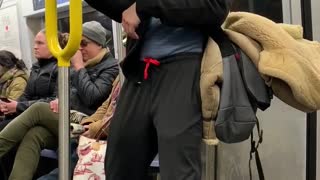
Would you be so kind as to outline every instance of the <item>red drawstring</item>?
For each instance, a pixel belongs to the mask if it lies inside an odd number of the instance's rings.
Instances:
[[[144,71],[144,80],[148,79],[148,70],[150,66],[150,64],[155,66],[159,66],[160,64],[160,62],[158,60],[150,58],[144,58],[144,61],[146,64]]]
[[[240,60],[241,57],[239,53],[237,53],[236,52],[235,57],[237,61]]]

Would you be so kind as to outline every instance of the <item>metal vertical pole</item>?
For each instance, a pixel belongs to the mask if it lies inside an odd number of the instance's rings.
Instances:
[[[121,24],[116,22],[117,21],[112,21],[113,35],[114,42],[115,58],[119,60],[120,63],[124,58],[125,56],[125,49],[123,43],[122,29],[122,25]],[[120,67],[120,81],[122,85],[123,83],[125,78],[122,72],[122,70]]]
[[[63,50],[60,46],[57,35],[58,35],[57,16],[57,5],[56,0],[46,0],[45,5],[46,30],[46,34],[48,46],[51,52],[58,60],[58,66],[59,72],[58,76],[59,100],[59,180],[68,180],[71,174],[70,169],[70,129],[69,110],[70,112],[69,103],[69,72],[70,60],[71,58],[79,48],[82,35],[82,0],[71,0],[69,5],[70,11],[69,10],[70,22],[70,30],[68,42],[65,48]]]
[[[66,180],[70,178],[70,135],[69,131],[70,127],[69,110],[70,110],[69,103],[69,67],[59,67],[58,73],[59,73],[58,81],[59,85],[58,89],[59,97],[59,180]]]
[[[306,159],[306,180],[316,180],[317,170],[317,113],[315,112],[311,113],[307,113],[307,132]]]
[[[306,118],[306,171],[306,180],[316,180],[317,160],[317,112],[313,112],[311,113],[307,113]],[[312,17],[311,0],[301,0],[301,11],[302,23],[304,30],[304,38],[309,40],[313,40],[313,36]]]

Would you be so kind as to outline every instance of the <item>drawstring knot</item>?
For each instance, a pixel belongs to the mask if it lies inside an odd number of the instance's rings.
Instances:
[[[148,69],[149,71],[150,64],[155,66],[159,66],[160,64],[161,63],[157,60],[152,58],[144,58],[144,62],[146,63],[144,71],[144,80],[148,79]]]

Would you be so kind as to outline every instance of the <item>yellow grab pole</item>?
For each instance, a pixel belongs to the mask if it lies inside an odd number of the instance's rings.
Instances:
[[[70,168],[70,134],[69,130],[70,126],[69,113],[70,108],[69,105],[69,72],[70,60],[71,58],[79,48],[80,43],[82,36],[82,0],[70,0],[69,10],[70,22],[70,32],[68,42],[65,48],[63,49],[60,47],[58,39],[57,14],[57,5],[56,0],[45,0],[45,18],[46,34],[48,46],[52,54],[56,57],[58,61],[59,77],[58,81],[59,113],[59,180],[65,180],[70,179],[71,175]]]
[[[69,39],[67,44],[65,48],[61,49],[58,41],[57,14],[57,7],[56,0],[45,0],[45,17],[46,35],[49,48],[52,53],[58,60],[58,67],[70,67],[70,59],[75,53],[79,48],[80,43],[82,36],[82,0],[70,0],[70,29]]]

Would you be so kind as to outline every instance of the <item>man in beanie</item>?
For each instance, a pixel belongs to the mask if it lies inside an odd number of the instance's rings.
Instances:
[[[105,47],[105,44],[107,44],[107,42],[111,40],[112,35],[110,31],[106,30],[99,22],[95,21],[91,21],[83,24],[83,36],[84,36],[90,39],[103,47]]]
[[[102,51],[106,51],[109,55],[109,51],[106,47],[107,42],[111,40],[112,36],[111,32],[105,29],[99,22],[95,21],[91,21],[83,24],[83,37],[80,44],[80,50],[82,54],[83,60],[86,61],[89,59],[94,57]]]
[[[94,21],[83,24],[84,31],[79,51],[71,58],[71,62],[72,66],[70,80],[70,109],[83,114],[92,115],[97,109],[108,97],[112,89],[114,81],[118,75],[119,69],[117,60],[113,58],[108,49],[104,47],[105,42],[107,38],[111,38],[111,33],[104,29],[100,23]],[[56,149],[58,145],[58,139],[59,129],[58,124],[59,120],[58,111],[58,98],[49,103],[39,102],[34,104],[8,124],[5,129],[0,132],[0,158],[12,148],[20,142],[16,156],[13,169],[9,179],[32,179],[38,165],[41,149],[47,148]]]

